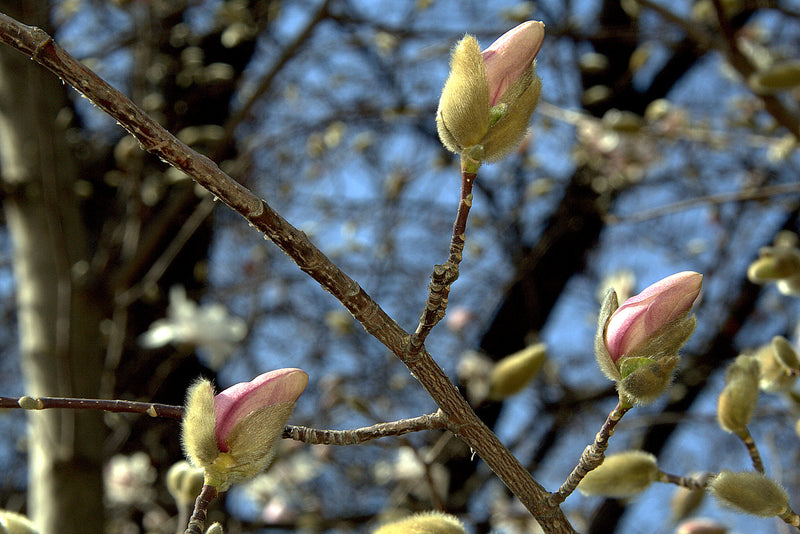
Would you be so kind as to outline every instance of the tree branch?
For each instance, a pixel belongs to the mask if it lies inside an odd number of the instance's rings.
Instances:
[[[136,138],[145,150],[187,174],[248,221],[289,256],[299,267],[339,300],[367,331],[388,348],[403,362],[436,402],[446,416],[449,428],[474,449],[540,523],[546,533],[575,532],[559,507],[547,502],[548,493],[479,418],[424,347],[412,354],[410,350],[409,335],[351,278],[334,264],[300,231],[283,218],[264,201],[222,171],[208,158],[194,151],[157,123],[129,99],[71,56],[41,29],[24,25],[0,13],[0,40],[26,54],[70,84],[96,105],[115,119]]]

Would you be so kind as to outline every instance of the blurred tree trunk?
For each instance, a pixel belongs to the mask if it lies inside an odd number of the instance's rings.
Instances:
[[[75,161],[65,145],[63,132],[57,126],[57,114],[66,104],[65,89],[59,80],[16,51],[0,47],[0,154],[5,192],[4,207],[14,252],[20,346],[26,395],[96,397],[103,364],[99,325],[101,315],[98,302],[82,283],[81,276],[88,266],[86,236],[73,186],[77,176]],[[28,440],[29,468],[29,514],[43,533],[68,533],[103,532],[102,449],[106,431],[100,412],[64,411],[30,412]],[[48,3],[1,0],[0,10],[27,23],[47,27]]]

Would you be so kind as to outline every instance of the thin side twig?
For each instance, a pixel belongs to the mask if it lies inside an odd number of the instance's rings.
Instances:
[[[574,492],[581,480],[591,471],[603,463],[610,438],[613,434],[617,424],[621,419],[632,407],[623,405],[619,401],[616,406],[610,413],[600,430],[596,435],[594,442],[585,448],[577,465],[560,488],[549,496],[550,503],[556,505],[561,503]]]
[[[120,413],[133,413],[146,414],[152,417],[179,419],[183,418],[183,407],[156,403],[119,400],[89,399],[79,398],[47,397],[36,397],[24,396],[22,397],[0,397],[0,408],[20,408],[30,410],[52,409],[56,408],[67,409],[80,409],[99,410]]]
[[[448,260],[443,264],[434,266],[427,300],[418,325],[410,340],[411,351],[418,351],[433,328],[445,316],[451,284],[459,277],[459,265],[463,258],[463,252],[466,236],[466,225],[473,199],[472,190],[477,175],[473,172],[468,172],[462,166],[462,178],[460,199],[453,227]]]
[[[740,439],[745,446],[751,459],[754,469],[760,473],[765,474],[765,468],[756,444],[748,429],[745,427],[744,429],[735,433]]]
[[[447,424],[441,412],[423,415],[418,417],[377,424],[371,426],[350,430],[326,430],[297,426],[287,425],[283,433],[283,437],[310,444],[347,445],[354,445],[389,436],[396,436],[424,430],[445,429]]]

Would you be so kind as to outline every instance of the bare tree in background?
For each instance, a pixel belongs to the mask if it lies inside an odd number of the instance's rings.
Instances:
[[[556,490],[599,427],[617,395],[595,368],[590,348],[599,279],[624,268],[636,274],[635,287],[689,267],[707,276],[699,323],[668,401],[654,404],[636,424],[620,424],[614,443],[654,452],[681,472],[719,470],[746,457],[717,430],[704,397],[716,397],[723,367],[742,350],[762,345],[775,335],[792,336],[799,310],[794,300],[746,282],[746,268],[782,228],[797,231],[797,86],[758,87],[759,75],[797,58],[800,14],[790,2],[694,2],[692,9],[649,2],[532,3],[382,2],[151,2],[1,2],[0,11],[45,29],[113,82],[168,129],[260,195],[309,236],[409,331],[417,324],[432,264],[443,262],[458,195],[457,172],[437,141],[433,119],[451,44],[468,31],[485,43],[522,19],[543,19],[549,35],[538,60],[545,91],[528,142],[505,162],[480,169],[460,279],[451,287],[448,328],[435,329],[425,346],[468,397],[470,384],[458,370],[465,352],[476,350],[495,361],[542,339],[548,344],[548,362],[534,386],[513,398],[476,404],[475,410],[547,489]],[[297,406],[295,422],[314,427],[349,428],[431,412],[436,406],[339,305],[239,220],[213,210],[214,202],[182,175],[141,152],[135,142],[87,108],[56,77],[5,45],[0,50],[0,137],[5,219],[13,256],[20,353],[27,395],[126,399],[181,404],[186,386],[201,372],[227,385],[274,367],[300,366],[311,374],[312,386]],[[295,529],[372,528],[379,512],[439,508],[460,515],[478,531],[531,529],[529,516],[458,439],[434,430],[370,446],[284,451],[261,485],[250,490],[264,515],[231,518],[228,527],[254,530],[264,523]],[[175,514],[161,478],[180,453],[174,423],[88,411],[48,410],[32,414],[28,440],[28,512],[44,532],[162,531],[148,525]],[[174,286],[184,286],[190,300],[220,301],[247,323],[249,335],[224,367],[190,343],[143,349],[142,334],[165,313]],[[627,532],[649,506],[654,526],[667,523],[665,506],[575,498],[563,505],[581,532]],[[145,451],[159,479],[126,503],[103,496],[103,469],[110,457]],[[770,396],[756,434],[772,432],[778,444],[794,439],[795,404]],[[767,471],[792,473],[797,449],[766,454]],[[687,444],[706,440],[719,456],[695,451]],[[788,474],[782,482],[797,503],[795,480]],[[23,488],[9,486],[1,492],[6,503]]]

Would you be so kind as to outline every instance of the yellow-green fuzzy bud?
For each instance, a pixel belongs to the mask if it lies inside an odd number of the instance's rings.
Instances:
[[[578,490],[585,495],[591,495],[622,498],[637,495],[646,489],[652,482],[656,480],[660,472],[656,464],[656,458],[651,454],[641,451],[627,451],[606,457],[603,463],[585,476],[578,486]]]
[[[726,384],[718,399],[717,414],[719,424],[723,430],[740,435],[746,432],[746,427],[749,423],[758,398],[759,382],[759,364],[755,358],[745,355],[740,355],[728,367],[726,371]]]
[[[204,474],[202,469],[191,465],[185,461],[179,461],[172,465],[168,471],[166,477],[166,485],[168,490],[178,504],[187,505],[193,503],[196,498],[199,494],[202,488],[204,480]]]
[[[205,534],[223,534],[223,529],[222,525],[218,522],[215,522],[206,529]]]
[[[756,260],[748,268],[747,275],[749,280],[754,283],[763,283],[791,277],[797,275],[800,271],[799,259],[797,252],[793,249],[788,249],[776,254],[771,253]]]
[[[214,390],[210,381],[203,379],[197,381],[188,389],[182,428],[182,438],[183,448],[187,456],[193,465],[200,467],[211,465],[220,453],[217,443],[215,432]]]
[[[511,152],[520,142],[525,133],[541,92],[541,82],[535,71],[534,59],[540,48],[544,37],[544,25],[540,22],[528,21],[507,32],[482,53],[474,37],[467,35],[453,48],[450,73],[442,92],[436,116],[437,130],[441,141],[448,150],[476,160],[496,161]]]
[[[618,384],[618,389],[621,396],[637,404],[645,405],[653,402],[668,388],[672,380],[673,372],[679,361],[678,355],[673,355],[655,359],[639,357],[632,357],[623,359],[620,366],[623,378]]]
[[[493,400],[500,400],[518,392],[536,376],[546,358],[546,347],[542,342],[527,347],[502,359],[493,367],[490,377],[490,389],[488,397]]]
[[[678,487],[674,492],[670,502],[671,514],[673,521],[677,521],[686,518],[699,508],[703,501],[705,496],[705,489],[692,489],[684,487]]]
[[[761,389],[771,392],[778,392],[785,391],[792,387],[796,380],[800,371],[795,367],[797,356],[790,344],[782,337],[776,336],[771,343],[763,346],[757,350],[756,354],[760,367],[760,374],[759,385]]]
[[[38,534],[39,531],[35,528],[34,524],[25,516],[17,513],[5,510],[0,510],[0,533],[5,534]]]
[[[800,61],[795,60],[778,63],[764,71],[751,75],[748,81],[750,85],[755,91],[763,93],[770,93],[778,91],[785,90],[800,86]]]
[[[788,496],[785,490],[776,483],[761,473],[753,472],[739,472],[723,471],[709,483],[709,491],[723,504],[748,514],[764,517],[770,517],[779,515],[785,512],[789,505]]]
[[[605,341],[607,327],[611,316],[619,307],[617,295],[613,288],[607,291],[602,302],[598,318],[598,324],[594,342],[595,356],[598,364],[601,370],[606,377],[615,382],[621,381],[621,376],[619,368],[611,356]]]
[[[460,521],[454,516],[438,512],[427,512],[414,515],[404,519],[384,525],[375,530],[373,534],[465,534],[466,532]]]

